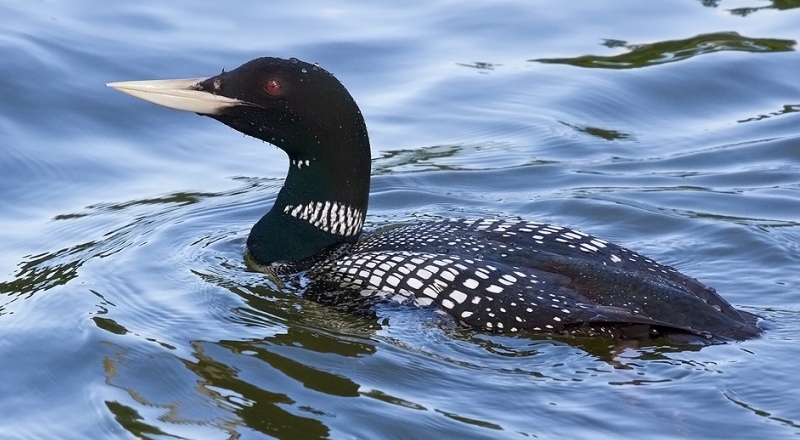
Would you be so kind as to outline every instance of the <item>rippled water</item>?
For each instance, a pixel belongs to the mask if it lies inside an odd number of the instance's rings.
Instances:
[[[559,2],[277,2],[199,3],[146,1],[124,4],[72,0],[59,2],[0,2],[0,153],[0,430],[3,438],[594,438],[795,438],[800,432],[800,392],[794,384],[800,352],[800,58],[797,54],[799,1]],[[373,184],[368,221],[370,228],[421,218],[503,216],[536,219],[572,226],[630,247],[715,286],[729,302],[766,318],[767,333],[757,340],[701,348],[615,343],[611,340],[500,336],[450,327],[429,310],[382,306],[377,320],[363,319],[308,302],[247,271],[242,256],[249,227],[271,206],[289,162],[278,149],[238,134],[212,120],[149,105],[104,87],[110,81],[211,75],[263,55],[299,58],[325,66],[349,88],[365,113],[373,144]]]

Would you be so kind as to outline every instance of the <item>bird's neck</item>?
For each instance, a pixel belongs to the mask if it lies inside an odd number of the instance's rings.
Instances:
[[[321,132],[304,139],[314,143],[313,148],[296,149],[289,146],[280,146],[286,151],[308,151],[304,154],[289,153],[290,168],[282,188],[271,210],[254,225],[247,242],[248,252],[258,263],[295,262],[309,258],[322,251],[336,245],[356,242],[360,235],[367,208],[370,178],[370,150],[366,128],[359,114],[352,126],[337,127],[330,133]]]

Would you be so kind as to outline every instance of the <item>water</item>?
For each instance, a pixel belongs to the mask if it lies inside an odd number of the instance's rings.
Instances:
[[[0,3],[0,132],[0,374],[0,430],[3,438],[188,438],[195,439],[260,438],[795,438],[800,432],[800,392],[794,384],[800,352],[800,94],[797,1],[563,2],[338,2],[202,4],[187,1],[122,3],[76,1]],[[271,206],[289,162],[278,149],[242,136],[209,119],[155,107],[104,87],[105,82],[211,75],[263,55],[302,58],[334,72],[352,92],[365,114],[373,143],[374,175],[368,226],[374,228],[402,221],[459,216],[503,216],[536,219],[580,228],[677,267],[715,287],[732,303],[767,319],[768,331],[758,340],[699,348],[483,334],[450,327],[431,311],[388,306],[378,310],[379,320],[360,319],[298,298],[245,269],[242,253],[249,227]]]

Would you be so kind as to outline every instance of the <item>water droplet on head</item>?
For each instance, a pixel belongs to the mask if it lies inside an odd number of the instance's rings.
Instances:
[[[320,67],[319,63],[314,63],[313,68],[312,66],[313,71],[314,69],[315,71],[320,69]]]
[[[300,60],[294,57],[292,57],[289,59],[290,63],[295,64],[297,64],[299,61]]]
[[[307,73],[307,69],[306,68],[302,68],[301,71],[303,73]]]
[[[437,249],[437,252],[441,254],[445,254],[449,253],[449,249],[447,247],[443,246],[439,246]]]
[[[476,253],[474,256],[474,259],[479,261],[482,260],[483,260],[484,256],[480,253]]]

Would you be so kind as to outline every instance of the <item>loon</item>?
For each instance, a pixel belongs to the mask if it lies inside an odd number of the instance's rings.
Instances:
[[[500,219],[445,219],[386,228],[362,236],[369,195],[371,155],[366,123],[357,104],[339,80],[317,65],[298,60],[265,57],[252,60],[235,69],[209,78],[119,82],[106,84],[125,93],[167,107],[208,116],[240,132],[279,147],[290,157],[289,171],[271,209],[253,227],[247,240],[245,257],[269,273],[285,276],[303,274],[305,292],[320,300],[345,296],[398,301],[439,308],[462,325],[481,331],[506,333],[521,332],[610,336],[623,339],[639,339],[663,336],[717,343],[759,336],[758,316],[734,308],[713,289],[688,276],[637,253],[577,230],[533,221]]]

